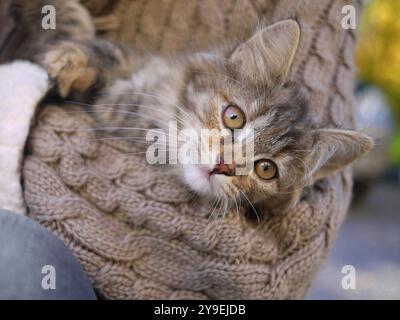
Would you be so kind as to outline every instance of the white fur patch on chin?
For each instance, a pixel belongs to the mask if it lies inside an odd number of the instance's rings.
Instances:
[[[204,175],[200,168],[195,165],[182,165],[182,170],[184,179],[187,185],[189,186],[195,191],[201,194],[206,195],[211,195],[212,189],[212,185],[210,181]]]
[[[23,151],[30,127],[31,121],[38,103],[44,96],[48,89],[48,76],[45,70],[37,65],[26,61],[16,61],[8,64],[0,65],[0,172],[0,208],[10,210],[22,214],[26,212],[21,184],[21,166]]]

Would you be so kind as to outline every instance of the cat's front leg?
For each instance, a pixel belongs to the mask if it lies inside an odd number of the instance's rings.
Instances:
[[[98,77],[99,71],[91,56],[89,48],[82,44],[71,41],[63,41],[54,46],[39,58],[39,62],[47,71],[50,77],[54,82],[59,93],[63,97],[67,97],[73,92],[81,93],[87,90],[96,83]]]
[[[54,81],[61,96],[65,97],[73,93],[85,93],[89,88],[91,92],[101,90],[108,84],[119,78],[128,76],[137,64],[141,61],[142,55],[131,48],[108,41],[100,38],[95,39],[83,42],[73,41],[63,41],[53,46],[44,54],[39,57],[39,63],[47,70],[49,75]]]

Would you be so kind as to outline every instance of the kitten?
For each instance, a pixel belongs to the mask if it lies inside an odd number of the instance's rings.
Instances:
[[[254,131],[254,152],[253,156],[254,168],[246,175],[236,175],[236,168],[244,163],[227,164],[221,151],[214,155],[219,163],[199,164],[177,164],[178,174],[187,185],[198,194],[223,202],[227,206],[232,207],[240,201],[269,208],[290,208],[298,202],[304,188],[351,163],[369,151],[373,145],[372,139],[364,134],[350,130],[331,128],[320,128],[311,119],[306,101],[297,85],[286,80],[299,43],[300,29],[296,21],[286,20],[257,30],[250,38],[241,43],[234,43],[203,53],[187,53],[171,58],[153,55],[137,49],[131,50],[97,38],[87,42],[71,41],[63,42],[50,50],[41,58],[41,62],[55,80],[60,94],[88,104],[88,108],[97,120],[100,127],[116,128],[112,134],[132,140],[138,148],[149,145],[143,144],[148,129],[157,128],[168,133],[169,121],[177,121],[179,129],[217,129],[214,133],[218,139],[226,139],[227,134],[234,145],[244,137],[232,133],[236,129],[249,129]],[[210,147],[207,142],[199,148]]]

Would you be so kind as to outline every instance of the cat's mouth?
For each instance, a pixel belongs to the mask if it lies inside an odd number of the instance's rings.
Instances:
[[[210,171],[209,172],[209,176],[220,174],[228,176],[234,176],[235,174],[235,166],[233,165],[225,164],[222,160],[220,163],[216,164],[214,168]]]
[[[201,194],[214,197],[219,195],[227,199],[236,197],[237,196],[233,189],[231,179],[234,175],[234,169],[232,166],[221,163],[211,168],[210,167],[194,165],[187,165],[183,167],[183,173],[186,183],[195,191]]]

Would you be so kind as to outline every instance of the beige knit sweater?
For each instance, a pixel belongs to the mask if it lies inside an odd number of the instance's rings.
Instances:
[[[209,211],[201,203],[193,202],[184,187],[157,167],[151,167],[140,157],[136,156],[121,143],[94,140],[94,133],[89,130],[93,125],[90,115],[50,106],[41,111],[38,122],[31,135],[29,143],[29,154],[24,164],[25,197],[30,216],[55,232],[69,246],[83,266],[99,293],[108,298],[130,298],[134,299],[161,298],[173,299],[188,298],[228,298],[265,299],[302,298],[328,251],[334,235],[343,219],[350,200],[351,176],[349,170],[335,174],[315,185],[294,210],[273,214],[256,227],[245,225],[233,211],[223,220],[209,221]],[[352,127],[352,99],[354,32],[342,30],[341,23],[343,5],[351,3],[359,9],[359,1],[331,0],[145,0],[127,1],[83,0],[97,18],[96,23],[104,35],[115,40],[145,45],[149,48],[167,53],[195,47],[200,48],[218,43],[229,37],[245,37],[260,18],[270,23],[287,18],[296,18],[301,25],[302,37],[292,72],[292,79],[302,84],[307,93],[316,119],[327,125]]]

